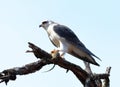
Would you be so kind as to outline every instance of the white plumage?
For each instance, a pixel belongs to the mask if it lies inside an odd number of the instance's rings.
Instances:
[[[51,41],[57,48],[57,51],[58,49],[61,56],[62,56],[66,53],[68,53],[86,62],[91,63],[98,66],[100,65],[94,60],[93,56],[99,59],[99,58],[86,48],[85,46],[78,38],[71,29],[70,30],[67,26],[61,25],[52,21],[43,21],[41,25],[38,27],[42,27],[47,31],[48,35],[48,36]]]

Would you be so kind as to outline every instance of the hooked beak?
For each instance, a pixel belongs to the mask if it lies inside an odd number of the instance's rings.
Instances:
[[[41,25],[43,24],[39,25],[39,28],[43,26]]]

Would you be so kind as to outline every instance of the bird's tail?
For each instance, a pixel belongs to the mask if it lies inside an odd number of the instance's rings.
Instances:
[[[95,65],[100,66],[95,60],[92,56],[91,57],[92,53],[91,55],[86,52],[78,48],[74,49],[76,50],[72,50],[72,51],[68,53],[84,61],[91,63]],[[93,55],[94,56],[97,58],[99,58],[97,56]]]

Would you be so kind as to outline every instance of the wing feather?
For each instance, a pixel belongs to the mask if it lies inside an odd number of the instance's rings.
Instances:
[[[53,29],[54,29],[54,30],[59,36],[64,38],[69,42],[75,45],[78,44],[82,47],[86,47],[85,46],[78,38],[73,31],[66,26],[62,25],[55,25]]]
[[[82,50],[84,52],[91,56],[93,56],[100,60],[102,60],[98,57],[85,47],[85,46],[78,38],[73,31],[66,26],[62,25],[58,25],[60,24],[56,25],[55,25],[53,29],[54,29],[54,30],[59,36],[63,38],[70,43],[75,46]]]

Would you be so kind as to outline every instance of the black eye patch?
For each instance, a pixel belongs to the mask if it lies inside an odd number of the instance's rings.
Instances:
[[[44,24],[48,23],[48,21],[44,21],[44,22],[41,23]]]

